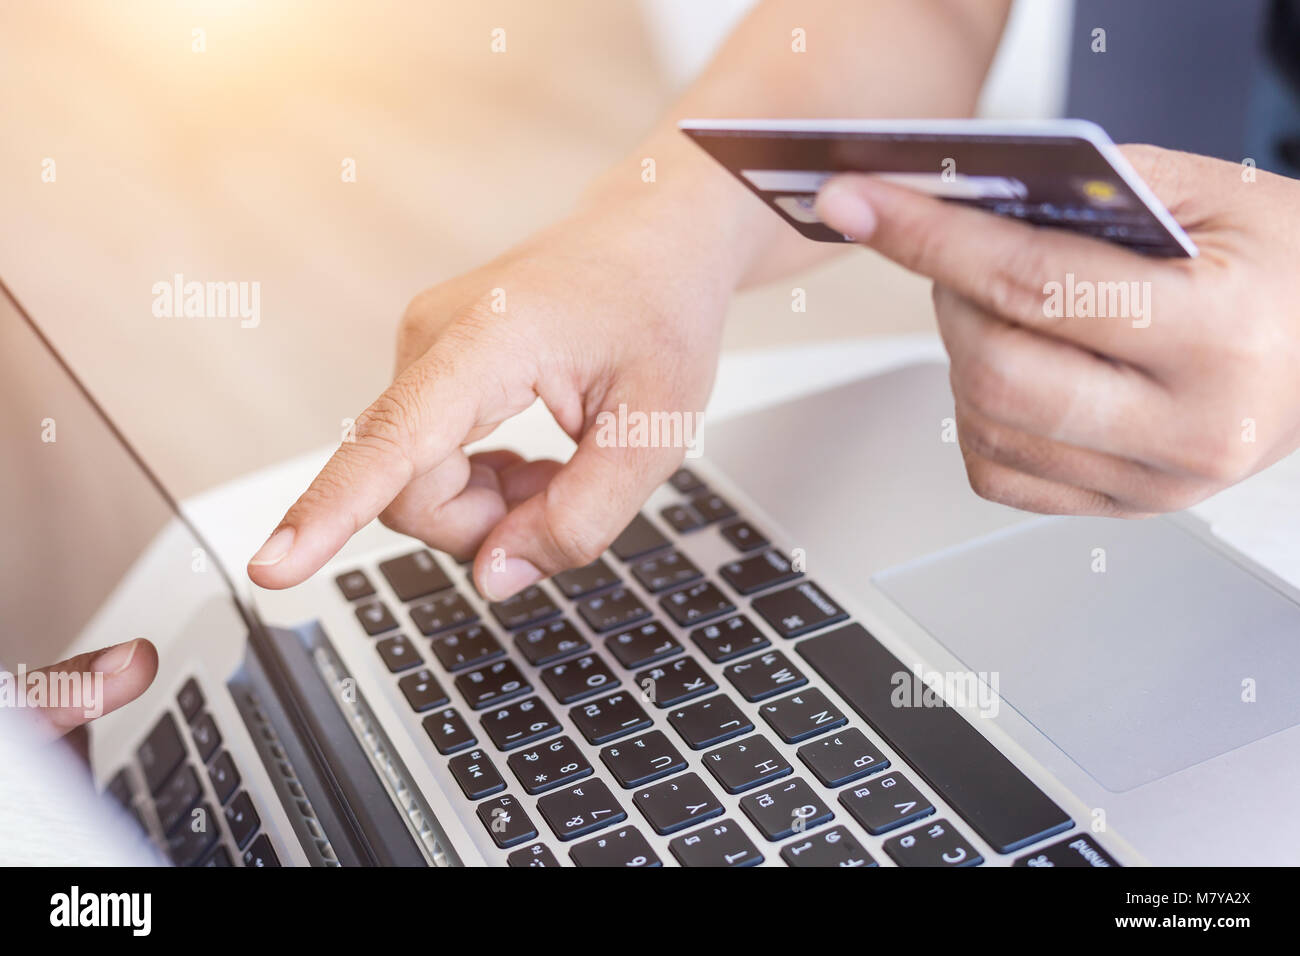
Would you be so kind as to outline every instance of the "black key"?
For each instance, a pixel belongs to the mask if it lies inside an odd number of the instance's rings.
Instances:
[[[569,717],[577,728],[591,744],[601,744],[651,725],[652,721],[631,693],[619,692],[573,708],[569,712]]]
[[[722,814],[725,808],[710,791],[702,779],[696,773],[689,773],[637,792],[632,799],[653,828],[660,834],[668,834]]]
[[[606,641],[606,647],[625,668],[634,669],[675,654],[682,650],[682,645],[657,622],[651,621],[611,636]]]
[[[450,699],[431,671],[423,668],[418,671],[404,677],[397,683],[414,712],[420,713],[445,704]]]
[[[398,626],[396,620],[388,609],[382,602],[376,601],[357,606],[355,612],[357,618],[368,635],[372,636],[390,630],[394,629]]]
[[[631,789],[686,768],[686,762],[661,731],[655,730],[605,747],[601,752],[601,758],[624,789]]]
[[[389,672],[396,673],[421,665],[423,661],[416,647],[403,634],[398,634],[382,640],[375,645]]]
[[[127,768],[123,767],[107,783],[104,790],[104,796],[109,797],[125,809],[130,809],[133,804],[133,796]]]
[[[537,803],[537,807],[557,837],[564,842],[625,820],[626,814],[605,783],[598,779],[592,779],[541,797]]]
[[[209,767],[209,778],[218,800],[222,804],[226,803],[239,786],[241,779],[229,753],[223,750]]]
[[[891,748],[901,753],[950,807],[998,853],[1008,853],[1071,826],[1070,818],[963,717],[947,706],[894,707],[891,698],[897,673],[911,673],[860,625],[852,624],[802,642],[797,651],[821,674],[843,699],[869,723]]]
[[[981,854],[946,820],[940,819],[885,841],[883,845],[886,852],[900,867],[967,867],[980,865],[983,861]]]
[[[456,590],[448,590],[411,606],[409,613],[413,622],[423,635],[430,636],[474,622],[478,617],[477,613]]]
[[[712,662],[720,663],[768,646],[770,642],[750,619],[741,614],[725,620],[705,625],[692,631],[690,637]]]
[[[790,774],[793,769],[766,738],[757,734],[724,746],[705,755],[703,763],[723,787],[730,793],[736,794]]]
[[[807,679],[785,656],[781,651],[770,651],[728,666],[724,673],[746,699],[752,702],[807,684]]]
[[[861,731],[855,728],[847,728],[832,736],[806,744],[796,752],[799,757],[826,787],[836,788],[852,781],[888,768],[891,763],[868,739]]]
[[[623,827],[575,846],[570,852],[571,858],[578,867],[662,867],[662,862],[645,839],[634,827]]]
[[[257,837],[243,855],[244,867],[263,868],[281,867],[279,859],[273,848],[267,835],[263,833]]]
[[[487,828],[495,843],[503,849],[537,837],[537,831],[524,809],[512,796],[506,795],[478,804],[477,815]]]
[[[696,625],[736,610],[735,606],[712,582],[704,581],[666,595],[660,599],[660,605],[673,619],[679,626],[686,627]]]
[[[217,846],[215,849],[200,865],[206,868],[227,868],[235,866],[227,850],[222,846]]]
[[[205,702],[204,697],[195,679],[191,677],[185,681],[177,695],[177,703],[186,721],[190,723],[203,707]]]
[[[227,823],[237,847],[242,850],[250,841],[260,825],[260,819],[247,792],[242,790],[224,811]]]
[[[670,541],[643,515],[639,513],[610,546],[610,550],[621,560],[627,562],[668,545]]]
[[[740,867],[757,865],[763,861],[764,857],[735,822],[728,818],[693,832],[676,838],[670,842],[670,849],[684,867]]]
[[[633,566],[632,571],[637,580],[651,593],[658,593],[693,581],[701,577],[702,573],[689,559],[674,549],[642,559]]]
[[[739,594],[748,595],[793,580],[801,576],[802,572],[794,570],[790,562],[781,554],[774,550],[766,550],[758,554],[723,565],[718,572]]]
[[[455,679],[455,686],[473,709],[480,710],[530,692],[533,688],[512,660],[502,660],[459,674]]]
[[[204,856],[218,839],[219,833],[219,825],[209,805],[205,802],[184,816],[166,838],[167,852],[173,863],[179,866],[191,866]]]
[[[599,656],[592,653],[553,665],[541,672],[543,682],[560,703],[567,704],[618,685],[618,679]]]
[[[883,777],[848,788],[840,793],[839,801],[871,835],[879,835],[934,813],[934,806],[902,774],[891,772]]]
[[[669,714],[669,721],[692,749],[699,750],[754,730],[752,722],[724,693],[711,698],[688,705]]]
[[[477,739],[459,713],[454,708],[446,708],[436,713],[431,714],[424,719],[423,726],[437,750],[445,756],[477,744]]]
[[[833,819],[834,814],[820,799],[806,782],[795,778],[742,798],[740,802],[741,808],[767,839],[774,842],[816,827]]]
[[[517,632],[514,637],[514,643],[530,664],[537,666],[549,663],[576,651],[587,649],[590,645],[584,637],[566,620],[562,618],[542,625]]]
[[[167,781],[155,799],[155,807],[163,833],[168,833],[202,797],[202,788],[197,774],[192,766],[184,763]]]
[[[489,610],[502,626],[508,630],[512,630],[533,625],[559,615],[560,610],[545,591],[539,585],[532,585],[503,601],[489,604]]]
[[[594,769],[571,738],[564,736],[511,755],[508,760],[509,766],[529,794],[536,795],[590,775]]]
[[[578,605],[580,614],[590,627],[598,633],[603,633],[630,625],[649,616],[650,612],[632,592],[624,587],[620,586],[584,600]]]
[[[223,739],[210,713],[203,713],[193,724],[191,728],[191,734],[202,761],[206,762],[220,745]]]
[[[825,867],[874,867],[879,865],[844,826],[837,826],[784,846],[781,852],[782,857],[789,866],[800,868]]]
[[[793,638],[847,618],[847,613],[825,595],[817,585],[810,581],[804,581],[796,586],[763,595],[754,599],[750,605],[761,616],[784,638]]]
[[[599,558],[592,563],[583,567],[562,572],[553,576],[552,580],[564,596],[573,600],[620,583],[618,576],[614,573],[603,559]]]
[[[449,587],[453,583],[430,552],[424,549],[380,563],[378,567],[400,600],[405,603]]]
[[[492,634],[483,625],[474,625],[434,639],[431,644],[431,650],[445,669],[452,672],[472,666],[485,663],[503,655],[504,651]]]
[[[660,512],[661,518],[679,534],[686,534],[699,529],[705,526],[705,520],[688,504],[676,504],[663,508]]]
[[[360,598],[373,595],[375,591],[373,586],[367,576],[361,570],[353,570],[339,575],[334,579],[346,601],[354,601]]]
[[[754,528],[750,523],[744,520],[739,520],[723,525],[720,529],[721,535],[734,547],[739,551],[746,552],[765,547],[770,543],[768,539]]]
[[[690,505],[706,524],[712,523],[736,516],[735,509],[718,495],[706,491],[697,494],[690,499]]]
[[[507,784],[485,751],[478,749],[474,749],[451,759],[448,763],[448,768],[467,797],[471,800],[477,800],[503,790]]]
[[[843,725],[847,723],[847,717],[836,708],[820,690],[813,688],[764,704],[759,711],[766,721],[786,743],[794,743]]]
[[[549,708],[537,696],[489,710],[482,715],[481,720],[486,732],[500,750],[509,750],[535,741],[561,730],[560,726]]]
[[[695,492],[703,488],[703,482],[689,469],[682,467],[670,477],[669,482],[675,490],[684,494]]]
[[[545,844],[537,843],[512,852],[507,858],[507,866],[512,867],[559,867],[560,865],[549,848]]]
[[[185,757],[185,747],[179,732],[175,719],[170,712],[166,712],[155,725],[137,751],[136,755],[141,765],[149,792],[156,794]]]
[[[673,661],[652,667],[636,674],[634,679],[636,684],[642,691],[642,699],[647,699],[661,709],[670,707],[718,689],[717,685],[696,660],[689,657],[682,657]]]
[[[1119,863],[1090,837],[1076,834],[1047,847],[1016,859],[1012,866],[1023,867],[1089,867],[1093,868],[1120,867]]]

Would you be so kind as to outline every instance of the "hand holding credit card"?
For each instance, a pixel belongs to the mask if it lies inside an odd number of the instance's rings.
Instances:
[[[999,122],[979,120],[836,121],[820,120],[699,120],[682,121],[680,129],[807,238],[829,242],[849,242],[853,240],[821,223],[812,206],[819,188],[836,173],[873,173],[879,178],[951,201],[975,206],[991,213],[1107,240],[1152,256],[1194,257],[1198,249],[1099,126],[1082,120]]]

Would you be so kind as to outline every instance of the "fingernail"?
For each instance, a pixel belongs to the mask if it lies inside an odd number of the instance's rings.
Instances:
[[[131,640],[108,648],[92,659],[90,666],[92,672],[104,673],[109,676],[121,673],[130,667],[139,644],[139,640]]]
[[[256,554],[248,562],[250,566],[267,566],[276,564],[284,558],[290,551],[295,537],[295,529],[290,526],[284,526],[275,531]]]
[[[505,561],[500,570],[488,570],[485,584],[486,597],[491,601],[501,601],[537,582],[542,578],[542,573],[529,561],[519,558],[510,558]]]
[[[852,184],[842,181],[832,180],[820,193],[815,204],[816,213],[826,225],[858,241],[868,240],[874,232],[877,221],[873,210]]]

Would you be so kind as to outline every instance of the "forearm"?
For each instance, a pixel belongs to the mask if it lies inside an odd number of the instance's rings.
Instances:
[[[997,45],[1011,0],[764,0],[736,29],[709,66],[636,150],[588,189],[583,208],[611,208],[658,231],[667,242],[682,241],[691,256],[706,255],[722,281],[732,288],[766,280],[805,266],[835,250],[803,240],[676,129],[678,120],[689,117],[933,117],[970,115]],[[807,52],[793,52],[794,29],[803,29]],[[654,160],[654,182],[642,177],[646,159]]]

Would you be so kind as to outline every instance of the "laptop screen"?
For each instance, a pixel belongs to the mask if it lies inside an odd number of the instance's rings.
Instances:
[[[194,531],[178,519],[171,500],[84,391],[5,287],[0,283],[0,439],[5,464],[0,470],[0,513],[5,531],[0,546],[0,667],[13,671],[21,665],[33,670],[90,648],[77,646],[78,638],[146,550],[155,549],[150,558],[159,599],[155,608],[136,601],[134,613],[114,613],[112,632],[95,634],[96,645],[145,637],[159,645],[163,630],[216,596],[230,597],[233,593],[218,563]],[[165,598],[168,614],[157,613]]]

